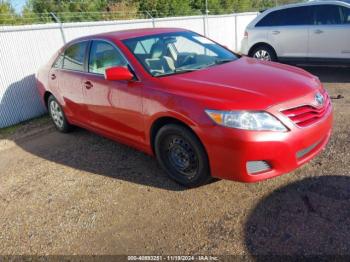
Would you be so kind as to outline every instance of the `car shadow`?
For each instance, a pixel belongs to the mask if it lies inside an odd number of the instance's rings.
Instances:
[[[100,136],[83,129],[76,127],[71,133],[63,134],[57,131],[49,118],[44,123],[36,124],[37,121],[31,121],[24,125],[20,125],[15,134],[7,138],[12,141],[22,149],[31,154],[48,161],[84,172],[88,172],[97,175],[101,175],[138,184],[169,190],[177,191],[181,191],[186,189],[168,178],[165,172],[158,165],[156,159],[132,148]],[[46,109],[40,100],[39,95],[35,87],[35,76],[31,75],[9,86],[2,97],[0,97],[0,117],[5,124],[14,124],[27,120],[32,114],[37,116],[45,114]]]
[[[321,82],[328,83],[350,83],[350,66],[348,67],[341,66],[337,67],[333,67],[329,66],[330,67],[324,66],[301,66],[303,69],[307,71],[316,76],[318,76],[321,81]]]
[[[76,127],[69,133],[63,134],[57,131],[51,122],[48,127],[31,138],[19,139],[15,141],[17,145],[27,152],[51,162],[95,175],[100,175],[137,184],[169,190],[176,191],[181,191],[186,189],[168,178],[165,172],[158,165],[156,159],[135,149],[100,136],[83,129]]]
[[[258,203],[248,217],[245,227],[245,242],[250,254],[258,260],[266,260],[266,256],[277,255],[303,256],[308,255],[346,255],[350,254],[350,178],[343,176],[323,176],[317,177],[307,178],[280,188],[276,190]]]

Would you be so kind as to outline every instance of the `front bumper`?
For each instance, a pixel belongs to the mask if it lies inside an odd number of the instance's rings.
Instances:
[[[293,170],[315,157],[326,145],[329,140],[332,128],[333,116],[332,109],[329,114],[312,126],[302,128],[294,126],[292,122],[285,119],[284,123],[288,122],[287,127],[291,130],[287,132],[255,131],[240,130],[218,126],[211,127],[211,130],[207,130],[204,143],[208,154],[212,176],[224,179],[246,182],[255,182],[278,176]],[[265,161],[272,167],[268,171],[251,174],[247,171],[247,161]],[[276,114],[273,108],[269,111]]]

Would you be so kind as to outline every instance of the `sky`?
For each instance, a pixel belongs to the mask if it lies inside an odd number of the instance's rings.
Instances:
[[[17,13],[21,12],[22,9],[26,2],[26,0],[11,0],[9,1]]]

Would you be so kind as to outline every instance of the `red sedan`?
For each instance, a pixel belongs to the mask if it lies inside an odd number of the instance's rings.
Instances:
[[[67,133],[73,125],[80,126],[155,156],[171,178],[188,187],[201,185],[213,177],[248,182],[253,182],[277,176],[291,171],[311,159],[323,149],[329,140],[332,126],[332,106],[328,95],[318,78],[298,68],[271,62],[264,62],[237,55],[224,47],[196,33],[181,29],[161,28],[157,29],[142,29],[113,32],[80,38],[64,45],[37,74],[38,89],[57,129]]]

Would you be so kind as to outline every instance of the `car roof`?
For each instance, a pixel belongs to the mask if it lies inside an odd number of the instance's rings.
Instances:
[[[247,28],[252,29],[254,26],[256,24],[262,19],[269,14],[275,11],[279,10],[283,10],[288,8],[299,7],[309,6],[318,5],[325,5],[330,4],[335,5],[339,5],[350,8],[350,4],[346,2],[340,1],[320,0],[314,0],[312,1],[299,3],[291,4],[284,5],[272,8],[266,10],[261,12],[255,19],[248,24]]]
[[[350,4],[346,2],[340,1],[319,0],[318,0],[314,0],[314,1],[305,2],[293,4],[289,4],[272,8],[265,11],[272,12],[270,11],[280,10],[293,7],[299,7],[317,5],[324,5],[331,4],[342,5],[348,7],[350,7]]]
[[[99,39],[118,40],[122,40],[152,35],[165,33],[178,32],[190,31],[185,29],[179,28],[141,28],[139,29],[135,29],[116,31],[109,32],[92,35],[82,37],[71,41],[71,43],[81,41],[93,39]]]

